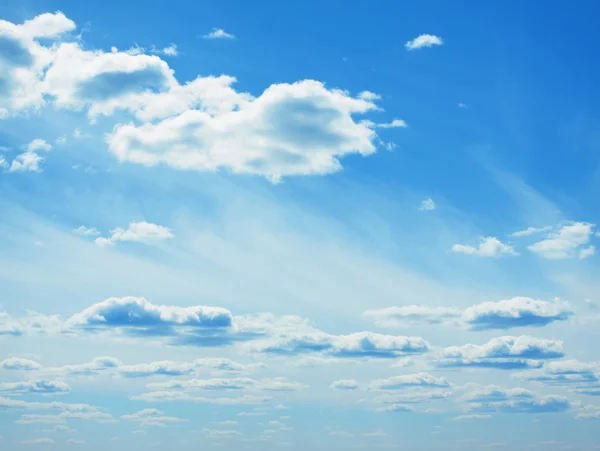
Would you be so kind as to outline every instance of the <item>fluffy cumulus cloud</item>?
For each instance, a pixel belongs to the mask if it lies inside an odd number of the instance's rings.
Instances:
[[[518,254],[513,247],[502,242],[495,237],[482,237],[479,244],[477,247],[469,245],[459,244],[454,244],[451,249],[453,252],[482,257],[490,257],[497,258],[506,255],[510,255],[514,256]]]
[[[381,334],[367,331],[341,335],[330,334],[316,328],[307,320],[294,316],[276,317],[270,314],[235,316],[225,308],[199,305],[187,307],[167,305],[156,305],[143,298],[132,297],[106,299],[74,314],[65,320],[56,315],[50,316],[36,315],[29,317],[14,319],[7,315],[0,316],[0,329],[11,335],[36,334],[62,334],[79,335],[102,334],[108,336],[126,336],[138,339],[155,340],[172,345],[213,347],[230,345],[238,343],[247,346],[249,351],[276,356],[286,356],[312,354],[333,359],[395,358],[413,354],[421,354],[430,350],[430,345],[421,337]],[[114,367],[120,366],[120,362],[105,358],[101,361],[96,360],[80,371],[98,371],[94,365]],[[189,367],[164,364],[155,371],[188,371]],[[138,371],[143,374],[154,369],[139,368],[130,370],[133,375]]]
[[[405,127],[406,123],[399,119],[379,124],[366,120],[355,121],[355,115],[381,110],[373,103],[379,97],[365,90],[355,97],[342,90],[329,88],[317,81],[309,80],[271,85],[257,97],[231,88],[236,79],[227,75],[200,77],[185,83],[180,83],[169,66],[159,55],[175,56],[177,48],[173,46],[160,50],[152,49],[148,54],[140,46],[124,51],[113,47],[110,52],[84,49],[79,41],[69,38],[68,32],[75,30],[75,24],[61,13],[43,15],[21,25],[2,22],[0,28],[0,46],[6,47],[8,78],[1,83],[8,88],[1,95],[0,106],[3,116],[49,104],[55,107],[86,111],[92,122],[100,115],[111,115],[119,110],[133,115],[138,122],[120,123],[105,137],[109,151],[120,161],[150,166],[166,165],[172,168],[205,171],[225,170],[235,173],[260,175],[274,182],[286,176],[328,174],[341,169],[340,158],[348,154],[368,155],[376,152],[376,144],[382,144],[374,129]],[[27,153],[15,165],[15,170],[37,170],[41,157],[36,153]],[[234,38],[220,28],[205,37],[214,38]],[[55,39],[50,43],[39,43],[39,37]]]
[[[278,355],[296,355],[311,352],[320,352],[336,358],[394,358],[405,355],[422,353],[429,350],[429,346],[426,341],[419,337],[413,337],[386,335],[369,332],[361,332],[348,335],[330,335],[322,332],[305,334],[285,335],[274,338],[259,348],[263,352]]]
[[[575,360],[560,361],[548,362],[542,369],[520,373],[515,376],[520,379],[539,382],[550,385],[563,385],[576,387],[576,391],[586,394],[595,394],[595,389],[600,388],[600,362],[582,362]]]
[[[530,251],[543,257],[549,259],[586,258],[592,256],[595,252],[595,247],[588,244],[593,233],[595,225],[590,223],[580,222],[570,222],[562,225],[556,232],[551,232],[542,240],[536,242],[528,247]]]
[[[143,298],[129,297],[122,298],[110,298],[91,306],[79,313],[72,315],[65,323],[66,328],[73,330],[84,330],[89,332],[118,330],[134,336],[163,337],[178,337],[183,340],[187,336],[207,345],[214,341],[216,345],[227,338],[228,332],[232,329],[233,319],[231,312],[221,307],[197,306],[187,307],[165,306],[155,305]]]
[[[320,82],[308,80],[296,83],[272,85],[260,97],[240,100],[237,109],[214,114],[198,109],[190,109],[156,123],[147,123],[139,126],[132,123],[117,126],[107,138],[109,149],[119,160],[150,166],[162,164],[176,168],[210,171],[225,169],[235,173],[262,175],[274,180],[291,175],[328,174],[342,168],[338,158],[350,153],[368,155],[376,151],[373,141],[376,135],[369,123],[355,122],[352,115],[377,109],[372,102],[352,97],[340,90],[329,90]]]
[[[544,326],[554,322],[567,320],[573,313],[558,300],[551,302],[523,297],[516,297],[511,299],[477,304],[463,310],[451,307],[433,307],[414,305],[395,307],[367,311],[362,315],[375,321],[376,325],[386,327],[398,327],[412,325],[448,324],[463,325],[473,330],[507,329],[517,327],[527,327]]]
[[[533,414],[560,413],[569,409],[573,406],[567,397],[553,395],[539,396],[532,392],[521,388],[505,389],[493,387],[470,388],[469,392],[463,399],[468,403],[468,407],[470,411],[481,414],[497,412],[502,413],[526,413]]]
[[[112,230],[109,237],[97,237],[95,243],[101,246],[108,246],[120,241],[129,241],[150,244],[165,240],[174,238],[173,234],[167,227],[143,221],[139,222],[133,222],[125,229],[118,227]],[[80,230],[81,226],[77,231],[86,235],[91,235],[96,229],[86,229]]]
[[[543,339],[527,336],[504,336],[495,338],[482,345],[470,344],[448,347],[443,350],[441,354],[442,359],[437,364],[442,367],[472,367],[505,369],[509,370],[523,368],[540,367],[543,360],[560,358],[564,356],[562,341],[557,340]]]
[[[514,327],[544,326],[553,322],[567,320],[573,313],[558,302],[550,302],[523,297],[516,297],[511,299],[494,302],[485,302],[468,308],[464,311],[463,318],[464,322],[469,325],[472,329],[478,330],[493,329],[506,329]]]
[[[435,35],[427,34],[422,34],[414,39],[407,42],[405,46],[407,50],[414,50],[418,49],[431,47],[435,46],[439,46],[443,44],[443,39]]]

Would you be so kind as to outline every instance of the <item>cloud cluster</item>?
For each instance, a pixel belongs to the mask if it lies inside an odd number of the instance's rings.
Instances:
[[[412,305],[365,311],[364,316],[374,320],[378,326],[391,327],[414,325],[450,324],[463,325],[473,330],[482,330],[505,329],[520,327],[538,327],[569,319],[574,313],[558,300],[551,302],[523,297],[516,297],[510,299],[492,302],[485,302],[471,306],[463,310],[452,307],[433,307]]]
[[[80,42],[71,38],[69,33],[75,30],[75,23],[60,13],[42,15],[20,25],[4,21],[0,23],[0,48],[5,47],[0,66],[6,69],[2,85],[8,87],[0,97],[0,116],[6,116],[51,104],[58,108],[86,111],[92,122],[100,115],[111,115],[118,111],[130,113],[138,122],[119,123],[106,138],[109,150],[118,160],[147,166],[164,165],[179,169],[207,171],[225,170],[235,173],[261,175],[274,182],[291,175],[329,174],[341,168],[340,158],[348,154],[368,155],[374,153],[379,140],[374,128],[404,128],[407,124],[399,119],[379,124],[364,120],[358,122],[353,116],[380,110],[373,102],[377,97],[363,93],[355,97],[340,89],[329,89],[322,83],[312,80],[274,84],[258,96],[233,90],[234,77],[200,76],[186,83],[179,83],[169,65],[157,55],[173,56],[178,52],[174,44],[162,50],[151,49],[148,55],[140,46],[122,52],[113,46],[110,52],[83,49]],[[215,39],[234,39],[233,35],[215,28],[206,38]],[[431,38],[420,36],[411,48],[433,45]],[[33,167],[40,163],[30,159],[19,164]]]
[[[542,369],[517,373],[515,377],[523,380],[539,382],[547,385],[572,387],[575,392],[590,395],[600,395],[600,362],[582,362],[575,360],[559,361],[549,362],[544,365]]]
[[[370,388],[378,390],[394,390],[403,389],[409,387],[433,387],[437,388],[442,387],[449,387],[450,385],[446,379],[442,377],[437,377],[427,373],[417,373],[413,374],[409,374],[391,377],[386,379],[377,380],[371,383]]]

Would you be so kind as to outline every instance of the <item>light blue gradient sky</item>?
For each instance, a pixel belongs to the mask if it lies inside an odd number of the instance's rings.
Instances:
[[[600,309],[597,256],[600,131],[596,19],[600,11],[595,2],[483,2],[252,2],[85,2],[27,0],[0,4],[0,108],[6,109],[0,124],[0,343],[0,449],[187,450],[216,446],[226,449],[490,449],[596,449],[600,438],[600,351],[597,346]],[[165,117],[134,116],[147,103],[94,118],[91,112],[108,100],[123,107],[149,82],[148,92],[162,91],[173,102],[183,84],[207,76],[234,76],[237,82],[199,93],[199,101]],[[152,130],[196,109],[209,111],[198,128],[176,129],[171,140]],[[231,324],[226,327],[182,321],[195,306],[219,307]],[[192,363],[205,358],[229,359],[242,365],[235,371]],[[439,36],[438,44],[409,50],[405,44],[423,34]],[[216,383],[242,384],[242,389],[188,388],[185,383]],[[218,171],[199,164],[213,139]],[[144,157],[120,154],[111,141],[116,136]],[[410,352],[405,336],[427,341],[427,352]],[[20,170],[14,162],[36,154],[40,165]],[[338,390],[330,386],[338,380],[356,380],[357,390]],[[114,365],[78,367],[102,356],[118,360]],[[74,64],[56,57],[68,45],[75,47]],[[143,377],[129,377],[134,364],[155,368]],[[21,50],[38,58],[29,68],[17,62]],[[159,375],[159,361],[186,372]],[[124,135],[121,123],[143,128],[141,135]],[[52,150],[26,149],[36,138],[46,141]],[[381,380],[400,376],[401,387],[385,388]],[[236,37],[205,38],[215,28]],[[317,80],[325,85],[311,90],[301,80]],[[36,82],[18,87],[26,70]],[[543,229],[524,236],[513,235],[530,227]],[[81,226],[96,230],[86,236],[75,231]],[[407,127],[384,127],[397,118]],[[161,154],[163,164],[146,163]],[[347,111],[368,105],[370,112]],[[260,162],[247,156],[262,151]],[[95,241],[113,236],[111,245]],[[38,88],[42,96],[26,100]]]

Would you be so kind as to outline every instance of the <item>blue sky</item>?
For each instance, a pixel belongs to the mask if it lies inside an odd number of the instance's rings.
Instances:
[[[600,12],[595,2],[543,2],[373,2],[157,2],[151,5],[129,2],[9,1],[0,5],[0,445],[1,449],[191,450],[206,446],[224,449],[507,449],[598,449],[600,412],[600,352],[596,346],[600,309],[597,254],[600,131],[596,16]]]

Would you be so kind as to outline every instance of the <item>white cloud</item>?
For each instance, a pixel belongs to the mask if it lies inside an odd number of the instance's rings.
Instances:
[[[584,258],[591,255],[590,252],[594,252],[588,248],[582,250],[582,246],[588,243],[593,233],[594,224],[582,222],[570,222],[560,227],[558,231],[548,234],[546,238],[527,247],[530,251],[548,259],[563,259],[579,257]]]
[[[517,231],[511,234],[511,236],[516,237],[524,237],[534,235],[540,233],[544,233],[548,232],[553,229],[552,228],[551,226],[546,226],[542,227],[527,227],[529,228],[523,230]]]
[[[203,36],[206,39],[235,39],[235,35],[225,32],[223,29],[219,28],[213,28],[210,33],[207,34]]]
[[[220,390],[246,390],[275,391],[288,392],[301,390],[307,387],[305,384],[289,381],[284,378],[274,378],[259,380],[245,377],[243,378],[233,378],[193,379],[182,381],[177,381],[173,380],[165,383],[153,383],[147,384],[147,388],[151,390],[163,391],[174,390],[209,390],[213,391]]]
[[[39,380],[31,380],[33,381],[13,382],[0,382],[0,393],[3,394],[13,395],[26,394],[66,394],[70,392],[70,386],[64,382]]]
[[[83,236],[96,236],[100,234],[100,232],[94,227],[89,228],[83,225],[82,225],[77,228],[73,230],[73,232]]]
[[[9,167],[9,165],[7,161],[4,157],[5,156],[0,155],[0,169],[5,169]]]
[[[397,327],[413,325],[450,324],[466,326],[474,330],[506,329],[516,327],[529,327],[544,326],[557,321],[565,321],[572,315],[572,311],[558,299],[553,302],[532,299],[525,297],[516,297],[511,299],[492,302],[485,302],[471,306],[463,310],[452,307],[435,307],[412,305],[364,311],[363,316],[374,320],[376,325],[384,327]]]
[[[344,379],[342,380],[338,380],[333,382],[330,386],[330,388],[337,390],[355,390],[359,388],[359,384],[357,381],[350,379]]]
[[[442,45],[444,41],[439,37],[434,35],[426,34],[422,34],[416,38],[406,43],[405,46],[408,50],[412,50]]]
[[[585,259],[595,255],[595,251],[596,249],[594,245],[591,245],[587,247],[580,250],[579,255],[579,259]]]
[[[451,421],[462,421],[479,420],[483,420],[490,419],[492,415],[486,414],[464,414],[466,415],[461,415],[451,418]]]
[[[212,171],[226,169],[234,173],[261,175],[277,182],[283,176],[297,175],[328,174],[342,169],[338,157],[353,153],[368,155],[377,151],[373,142],[376,136],[369,123],[355,122],[351,115],[377,109],[373,103],[350,97],[340,90],[328,90],[322,83],[307,80],[291,84],[272,85],[260,97],[240,103],[237,110],[214,115],[200,110],[188,110],[157,123],[149,123],[138,126],[132,123],[117,126],[107,138],[109,149],[118,159],[148,166],[163,164],[179,169]]]
[[[44,158],[33,152],[25,152],[18,155],[12,162],[9,169],[9,172],[41,172],[40,165]]]
[[[52,148],[52,146],[42,139],[36,138],[27,145],[24,152],[18,155],[12,162],[9,169],[9,172],[41,172],[40,163],[45,159],[36,152],[42,151],[43,152],[49,152]]]
[[[33,140],[27,145],[27,152],[35,152],[40,151],[49,152],[52,148],[52,146],[44,140],[42,139],[37,138]]]
[[[474,255],[482,257],[491,257],[496,258],[505,255],[519,255],[512,246],[503,243],[495,237],[482,237],[478,247],[474,247],[470,245],[456,244],[452,246],[452,252],[461,253],[469,255]]]
[[[463,313],[460,309],[449,307],[433,307],[414,305],[393,307],[375,310],[367,310],[363,315],[374,320],[376,325],[384,327],[417,324],[437,324],[458,318]]]
[[[464,103],[460,102],[457,105],[458,108],[467,109],[468,107],[469,106]]]
[[[442,377],[437,377],[427,373],[417,373],[413,374],[409,374],[391,377],[390,378],[373,381],[370,386],[372,389],[383,390],[396,390],[411,387],[449,387],[450,385],[446,379]]]
[[[166,56],[178,56],[178,52],[177,45],[175,44],[170,44],[169,46],[165,47],[162,49],[158,49],[154,47],[152,49],[152,53],[158,54],[162,54]]]
[[[361,91],[356,97],[363,100],[372,101],[381,99],[381,95],[368,91]]]
[[[68,444],[75,445],[84,445],[87,443],[83,440],[77,439],[69,439],[65,442]]]
[[[395,119],[391,121],[393,122],[387,123],[379,123],[374,125],[375,127],[380,128],[404,128],[408,127],[407,123],[404,120],[400,119]]]
[[[240,435],[240,432],[235,430],[217,430],[213,429],[203,428],[201,431],[201,433],[209,438],[224,438],[229,437],[236,436]]]
[[[0,367],[7,370],[11,370],[26,371],[37,370],[41,368],[41,365],[37,362],[28,359],[18,358],[9,358],[0,362]]]
[[[67,140],[67,139],[66,135],[63,135],[55,140],[55,144],[58,145],[62,145],[66,144]]]
[[[421,202],[419,209],[421,211],[430,211],[435,210],[436,206],[435,202],[431,198],[427,198]]]
[[[163,427],[169,424],[188,422],[190,420],[165,415],[162,411],[155,409],[144,409],[133,414],[123,415],[121,416],[121,420],[136,422],[143,427]]]
[[[173,233],[167,227],[143,221],[139,222],[134,222],[130,223],[127,229],[125,229],[118,227],[110,231],[111,235],[107,238],[101,237],[96,238],[95,243],[102,246],[111,245],[119,241],[129,241],[149,244],[168,239],[174,238]]]
[[[483,345],[469,344],[444,348],[440,355],[448,361],[442,361],[438,364],[443,367],[472,367],[506,369],[519,369],[542,366],[538,362],[544,360],[564,357],[563,342],[559,340],[542,339],[528,336],[503,336],[492,339]]]
[[[550,302],[523,297],[516,297],[511,299],[494,302],[486,302],[472,306],[466,309],[463,314],[463,318],[464,322],[474,329],[506,329],[512,327],[543,326],[556,321],[563,321],[568,319],[572,313],[567,307],[558,301]]]

